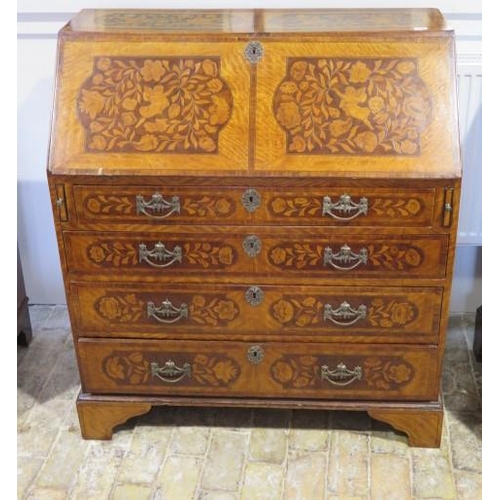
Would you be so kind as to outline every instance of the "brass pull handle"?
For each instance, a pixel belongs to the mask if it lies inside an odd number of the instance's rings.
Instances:
[[[360,215],[367,215],[368,207],[368,199],[365,197],[361,197],[358,203],[353,202],[349,194],[342,194],[334,204],[329,196],[324,196],[323,201],[323,209],[322,214],[323,216],[328,215],[336,219],[343,220],[351,220]],[[335,211],[339,212],[340,216],[333,212]]]
[[[323,317],[324,321],[330,321],[341,326],[349,326],[354,324],[360,320],[366,318],[367,311],[367,307],[363,304],[358,307],[358,309],[353,309],[348,302],[343,301],[337,309],[334,310],[331,304],[325,304]]]
[[[173,304],[167,299],[158,307],[151,301],[147,303],[147,318],[153,318],[162,323],[171,324],[176,322],[184,318],[188,318],[188,304],[183,303],[178,307],[173,306]]]
[[[249,188],[243,193],[242,198],[242,203],[244,207],[249,213],[253,213],[261,204],[261,196],[259,192],[253,188]]]
[[[155,361],[150,364],[151,371],[151,375],[160,379],[165,382],[170,383],[174,383],[179,381],[186,376],[191,377],[192,372],[190,363],[186,363],[181,367],[176,366],[174,361],[167,360],[163,366],[158,365]]]
[[[362,264],[366,265],[368,258],[368,251],[365,247],[361,248],[359,254],[354,253],[349,246],[346,244],[340,248],[339,252],[335,253],[333,251],[329,246],[324,249],[324,258],[323,262],[325,266],[328,265],[340,270],[351,270]],[[338,262],[343,265],[337,265],[336,262]]]
[[[150,201],[146,201],[142,195],[136,195],[136,210],[137,214],[143,214],[149,217],[160,219],[166,218],[175,213],[180,213],[180,198],[177,196],[172,196],[171,201],[165,200],[159,192],[153,194]],[[151,214],[148,210],[152,212]]]
[[[332,384],[340,386],[345,386],[357,380],[362,380],[362,369],[360,366],[356,366],[353,370],[349,370],[341,361],[334,370],[330,370],[325,364],[321,368],[321,380],[326,380]]]
[[[257,256],[262,251],[262,245],[260,240],[256,235],[251,235],[244,238],[243,243],[243,248],[245,252],[248,256],[253,258]]]
[[[148,250],[145,244],[141,243],[138,248],[139,258],[139,262],[146,262],[150,265],[157,268],[163,268],[168,267],[177,262],[182,263],[182,248],[179,246],[175,246],[172,251],[167,250],[163,243],[159,242],[154,245],[153,250]],[[149,259],[157,260],[154,262]],[[161,261],[161,264],[157,263]]]

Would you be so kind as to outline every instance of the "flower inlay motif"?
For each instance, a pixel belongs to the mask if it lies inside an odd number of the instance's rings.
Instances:
[[[118,152],[205,153],[218,153],[218,133],[229,120],[233,105],[232,94],[227,84],[220,76],[220,59],[216,57],[167,57],[95,57],[93,74],[83,83],[78,96],[78,114],[86,133],[85,147],[88,152]]]
[[[306,58],[288,58],[286,75],[279,85],[274,96],[273,109],[277,121],[286,132],[287,144],[287,153],[359,155],[399,155],[412,156],[420,154],[420,135],[431,120],[432,104],[427,88],[418,73],[418,60],[414,58],[377,58],[373,59],[331,58]]]

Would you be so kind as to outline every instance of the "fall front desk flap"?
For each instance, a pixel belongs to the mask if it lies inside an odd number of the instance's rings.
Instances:
[[[215,11],[84,11],[60,32],[54,117],[48,169],[54,173],[111,174],[273,175],[342,176],[456,177],[460,176],[453,32],[445,28],[437,10],[393,9],[385,11]]]

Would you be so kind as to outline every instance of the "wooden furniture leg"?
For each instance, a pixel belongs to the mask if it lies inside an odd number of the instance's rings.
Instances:
[[[409,446],[414,447],[422,447],[439,448],[441,441],[443,414],[443,409],[430,410],[412,409],[379,409],[377,408],[368,410],[368,414],[373,418],[389,424],[396,429],[408,434]]]
[[[112,437],[114,427],[125,422],[132,417],[142,415],[150,411],[152,405],[147,403],[130,401],[114,401],[84,400],[79,394],[76,404],[83,439],[110,440]]]

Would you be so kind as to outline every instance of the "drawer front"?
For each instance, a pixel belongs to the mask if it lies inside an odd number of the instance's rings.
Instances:
[[[176,233],[178,234],[143,233],[139,234],[127,233],[104,233],[77,232],[64,232],[64,238],[69,268],[76,271],[95,272],[114,275],[118,272],[124,275],[132,275],[151,274],[155,277],[182,274],[218,273],[224,271],[233,273],[254,271],[254,260],[246,256],[243,247],[243,236],[226,234],[206,235]]]
[[[100,340],[80,339],[77,346],[82,375],[82,388],[85,392],[106,393],[224,396],[254,397],[358,399],[411,400],[436,399],[438,391],[438,348],[421,346],[353,345],[339,345],[280,343],[204,342],[137,340]]]
[[[261,207],[256,210],[254,217],[260,223],[301,225],[308,224],[331,226],[371,226],[388,227],[395,226],[432,227],[436,193],[434,188],[420,189],[372,188],[349,187],[341,188],[323,188],[302,188],[283,190],[256,189],[262,199]]]
[[[225,188],[189,187],[99,186],[76,185],[73,189],[77,215],[80,222],[117,224],[146,223],[161,226],[189,223],[198,224],[241,224],[252,222],[258,224],[277,224],[343,226],[376,226],[387,227],[404,225],[412,227],[432,227],[436,193],[435,188],[416,188],[408,189],[347,187],[343,188],[307,187],[294,188],[242,187]]]
[[[179,187],[110,186],[97,186],[77,185],[73,187],[77,216],[80,222],[119,224],[124,223],[146,223],[160,226],[187,223],[214,224],[227,224],[233,222],[244,222],[250,220],[250,214],[244,207],[242,200],[244,190],[227,189],[200,187],[193,188]]]
[[[297,232],[291,232],[287,235],[278,234],[267,236],[263,240],[262,258],[257,260],[257,272],[272,272],[289,276],[306,275],[312,277],[323,277],[327,276],[344,278],[353,277],[402,278],[410,276],[417,277],[444,277],[446,273],[446,263],[448,247],[448,237],[444,235],[387,236],[369,235],[335,234],[330,237],[301,235]]]
[[[379,278],[430,277],[445,277],[448,240],[447,235],[381,236],[339,234],[325,235],[325,231],[314,231],[305,232],[292,229],[288,232],[256,227],[253,233],[221,227],[218,234],[210,233],[203,234],[203,228],[190,227],[190,233],[113,233],[65,232],[64,237],[69,268],[76,271],[116,274],[118,270],[125,276],[139,276],[146,273],[162,276],[179,274],[222,273],[232,274],[250,272],[256,276],[273,274],[277,277],[303,276],[312,277],[375,277]]]
[[[416,343],[436,342],[443,289],[435,287],[405,288],[400,287],[372,288],[340,287],[296,287],[292,289],[276,286],[210,285],[117,285],[73,284],[70,289],[75,300],[78,331],[87,336],[117,336],[200,339],[235,338],[258,338],[264,340],[281,340],[284,336],[302,341],[306,338],[342,342],[350,341]]]

